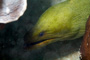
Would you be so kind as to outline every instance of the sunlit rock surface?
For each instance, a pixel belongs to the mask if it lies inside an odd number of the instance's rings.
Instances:
[[[47,56],[43,59],[46,60],[80,60],[79,55],[80,57],[80,52],[73,52],[70,54],[63,57],[58,56],[55,52],[50,53],[50,52],[46,54]],[[48,55],[54,55],[52,57],[48,57]]]
[[[7,24],[3,30],[0,30],[0,58],[4,59],[2,60],[8,60],[6,59],[13,60],[79,60],[79,54],[80,56],[79,52],[78,54],[82,38],[80,39],[75,40],[71,41],[56,42],[48,45],[42,48],[33,50],[32,51],[28,50],[25,50],[23,47],[24,41],[24,37],[27,32],[32,29],[32,28],[38,20],[38,19],[42,13],[52,5],[56,4],[57,3],[62,1],[60,0],[28,0],[28,5],[27,9],[25,13],[18,21]]]

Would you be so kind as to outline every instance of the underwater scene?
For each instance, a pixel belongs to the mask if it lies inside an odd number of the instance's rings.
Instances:
[[[90,0],[0,0],[0,60],[90,60],[90,40],[90,19]]]

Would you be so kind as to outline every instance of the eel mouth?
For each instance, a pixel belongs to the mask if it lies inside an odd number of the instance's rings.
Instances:
[[[50,38],[48,39],[44,39],[40,41],[28,43],[25,43],[24,46],[26,49],[34,49],[42,47],[47,45],[51,43],[53,39],[54,40],[56,38]]]

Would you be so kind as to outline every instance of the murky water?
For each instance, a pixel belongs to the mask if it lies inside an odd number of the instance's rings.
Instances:
[[[66,41],[53,43],[39,49],[34,50],[30,51],[32,50],[27,50],[23,48],[24,41],[24,37],[27,32],[32,29],[32,28],[38,20],[38,19],[43,12],[51,6],[60,2],[64,2],[60,0],[28,0],[28,5],[27,9],[25,13],[18,21],[10,23],[5,25],[4,29],[0,30],[0,56],[2,59],[3,60],[79,60],[79,56],[78,53],[81,42],[81,39],[79,39],[71,41]],[[70,59],[72,58],[74,57],[74,59]]]

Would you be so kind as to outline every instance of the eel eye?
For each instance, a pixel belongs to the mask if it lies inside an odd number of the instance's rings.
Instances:
[[[39,35],[40,37],[44,35],[44,32],[41,32]]]

